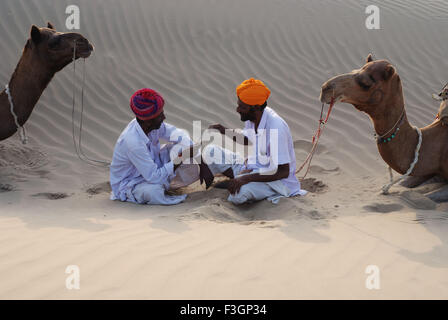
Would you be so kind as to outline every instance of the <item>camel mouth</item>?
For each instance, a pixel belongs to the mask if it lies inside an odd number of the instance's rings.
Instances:
[[[334,94],[333,90],[322,90],[320,96],[320,101],[325,104],[331,104],[332,100],[336,105],[336,103],[341,102],[345,102],[346,97],[342,94],[334,96],[332,95]]]
[[[320,102],[325,104],[329,103],[327,97],[327,95],[325,94],[323,89],[321,89],[320,97],[319,98]]]
[[[81,58],[86,58],[90,57],[90,56],[94,50],[94,49],[93,45],[89,43],[87,46],[87,48],[80,48],[78,52],[78,56]]]
[[[79,57],[82,58],[86,58],[90,57],[90,56],[92,52],[93,51],[88,50],[87,51],[79,52]]]

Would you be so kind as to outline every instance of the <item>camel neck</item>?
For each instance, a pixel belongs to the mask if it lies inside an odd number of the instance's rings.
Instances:
[[[395,98],[388,101],[383,105],[374,109],[378,111],[370,115],[377,135],[382,135],[386,134],[386,139],[391,133],[389,132],[396,132],[394,138],[387,142],[377,144],[380,153],[384,161],[393,169],[403,175],[408,169],[413,160],[416,146],[418,141],[418,134],[409,122],[406,114],[401,87],[399,87],[396,94],[394,94]],[[399,131],[395,130],[399,125]]]
[[[9,85],[10,91],[14,105],[14,109],[18,117],[19,124],[23,125],[31,115],[32,111],[43,92],[53,77],[55,73],[47,69],[43,63],[34,57],[32,51],[26,48],[10,80]]]
[[[403,120],[400,120],[401,124],[398,131],[393,139],[385,143],[381,143],[377,144],[379,152],[385,162],[393,169],[403,175],[408,169],[413,160],[416,146],[418,141],[418,135],[414,128],[412,127],[407,118],[406,112],[404,110]],[[391,116],[389,121],[383,121],[388,123],[387,125],[377,124],[381,121],[373,121],[376,129],[380,128],[386,131],[391,128],[400,115],[397,111],[395,116]]]
[[[382,136],[386,137],[392,133],[397,127],[402,126],[408,123],[403,99],[402,94],[398,94],[396,99],[389,101],[382,106],[375,108],[376,112],[374,114],[370,115],[372,119],[374,126],[375,132],[378,136]]]

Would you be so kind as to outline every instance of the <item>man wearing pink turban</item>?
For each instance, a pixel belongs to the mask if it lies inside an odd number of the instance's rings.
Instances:
[[[173,205],[185,201],[186,195],[171,196],[166,194],[172,180],[176,174],[176,170],[181,164],[176,157],[181,149],[173,154],[173,146],[177,145],[184,149],[189,147],[193,144],[187,132],[165,122],[165,116],[163,110],[165,102],[162,96],[153,89],[141,89],[134,93],[130,100],[130,107],[136,117],[131,121],[121,134],[116,144],[110,169],[110,182],[112,189],[111,200],[127,201],[142,204]],[[204,178],[208,187],[211,183],[212,175],[208,172],[205,164],[201,164],[201,183]],[[170,144],[161,148],[160,139],[172,142]]]

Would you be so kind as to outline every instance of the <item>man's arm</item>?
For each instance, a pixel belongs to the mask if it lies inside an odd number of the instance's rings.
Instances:
[[[220,124],[209,125],[209,129],[214,129],[219,131],[222,135],[226,135],[233,139],[234,142],[238,141],[237,140],[237,138],[239,141],[243,140],[243,145],[247,146],[248,144],[249,146],[249,140],[243,133],[238,130],[232,129],[227,128]],[[238,137],[239,136],[243,138],[243,139],[238,139]]]
[[[193,145],[193,141],[191,140],[190,136],[186,130],[182,129],[180,129],[172,125],[167,123],[163,123],[163,130],[161,130],[161,134],[160,137],[168,141],[181,144],[183,147],[187,147]]]
[[[168,162],[163,166],[159,168],[153,160],[146,147],[145,146],[141,146],[129,149],[128,154],[129,159],[146,181],[156,184],[164,184],[168,179],[174,172],[177,167],[174,165],[173,161]]]
[[[230,180],[229,184],[228,189],[231,194],[235,194],[239,192],[241,187],[246,184],[252,182],[270,182],[286,178],[289,176],[289,163],[285,164],[278,165],[276,173],[272,175],[261,175],[258,173],[253,174],[249,174]]]
[[[171,142],[174,142],[179,144],[184,147],[192,146],[193,142],[190,137],[187,131],[182,129],[180,129],[172,125],[167,123],[163,123],[163,129],[161,132],[161,138]],[[173,168],[173,171],[176,171],[178,167],[182,164],[182,161],[175,161]]]

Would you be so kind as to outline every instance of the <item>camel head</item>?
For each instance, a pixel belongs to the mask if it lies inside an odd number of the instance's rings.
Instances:
[[[320,99],[322,103],[330,103],[332,98],[337,102],[342,102],[354,105],[358,110],[363,111],[372,116],[379,113],[384,114],[388,105],[395,104],[394,100],[397,96],[398,90],[401,86],[400,79],[394,67],[387,60],[380,60],[374,61],[370,53],[366,60],[366,64],[360,69],[353,70],[349,73],[340,75],[332,78],[327,81],[322,85]]]
[[[94,49],[91,43],[79,33],[65,33],[56,31],[52,24],[49,22],[46,28],[40,28],[34,25],[31,28],[30,37],[24,49],[32,51],[33,59],[39,60],[40,64],[47,67],[52,71],[57,72],[73,61],[74,50],[76,46],[76,59],[89,57]]]

